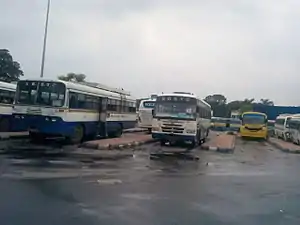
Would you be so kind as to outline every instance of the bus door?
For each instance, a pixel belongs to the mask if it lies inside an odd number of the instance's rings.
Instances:
[[[98,112],[99,112],[98,127],[98,135],[101,137],[107,137],[107,125],[106,120],[108,116],[107,113],[107,106],[108,98],[104,97],[99,97]]]

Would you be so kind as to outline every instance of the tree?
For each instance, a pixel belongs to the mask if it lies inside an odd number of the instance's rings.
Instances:
[[[227,107],[229,111],[235,111],[240,109],[242,105],[243,101],[237,100],[233,101],[232,101],[227,104]]]
[[[204,100],[208,103],[211,104],[209,103],[222,104],[226,104],[227,99],[226,98],[224,95],[220,94],[216,94],[212,95],[208,95]]]
[[[260,100],[259,104],[271,106],[274,106],[274,102],[269,99],[262,99],[264,98],[260,99]]]
[[[243,104],[253,104],[253,103],[255,99],[253,98],[250,99],[246,98],[243,100]]]
[[[227,113],[226,104],[227,99],[226,98],[224,95],[219,94],[215,94],[213,95],[208,95],[204,100],[209,104],[210,104],[213,111],[213,115],[217,117],[225,117]]]
[[[251,104],[243,104],[239,110],[241,114],[242,113],[246,112],[254,110],[253,109],[253,105]]]
[[[10,53],[9,50],[5,49],[0,49],[0,80],[5,82],[9,82],[18,81],[20,77],[24,75],[23,71],[21,69],[19,62],[13,60],[13,58]]]
[[[83,74],[69,73],[66,75],[64,75],[58,76],[59,81],[60,80],[67,81],[80,82],[84,82],[86,77],[87,76]]]

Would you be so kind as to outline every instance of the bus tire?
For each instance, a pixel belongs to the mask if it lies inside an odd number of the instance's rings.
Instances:
[[[151,134],[152,132],[152,128],[148,128],[148,133]]]
[[[36,143],[42,143],[45,139],[44,135],[39,133],[31,132],[29,132],[29,138],[31,142]]]
[[[116,130],[117,131],[109,132],[108,136],[111,138],[116,138],[121,137],[123,133],[123,129],[122,124],[119,124]]]
[[[2,118],[0,121],[0,132],[9,132],[10,130],[10,120],[7,118]]]
[[[71,136],[68,138],[70,143],[74,144],[78,144],[79,143],[83,140],[84,136],[84,130],[85,130],[83,125],[76,125],[78,126],[74,126],[76,127],[74,128],[72,136]]]
[[[201,141],[201,133],[199,130],[196,135],[194,140],[192,142],[192,147],[194,148],[198,146],[201,142],[203,139]]]

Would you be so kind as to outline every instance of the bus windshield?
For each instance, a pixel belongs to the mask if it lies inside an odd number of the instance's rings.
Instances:
[[[156,103],[155,110],[155,116],[158,117],[172,117],[182,119],[194,119],[196,114],[196,105],[190,104],[191,103],[179,102],[163,102],[161,103]]]
[[[245,114],[247,115],[243,115],[242,122],[244,124],[265,124],[265,119],[267,118],[263,115],[257,114]]]
[[[65,97],[65,91],[66,89],[64,84],[63,83],[55,82],[33,81],[19,81],[17,87],[16,104],[39,105],[59,107],[63,106]]]

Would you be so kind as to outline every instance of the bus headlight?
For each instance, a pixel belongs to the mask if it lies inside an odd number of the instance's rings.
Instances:
[[[196,133],[196,130],[194,129],[186,129],[186,133],[192,134]]]

